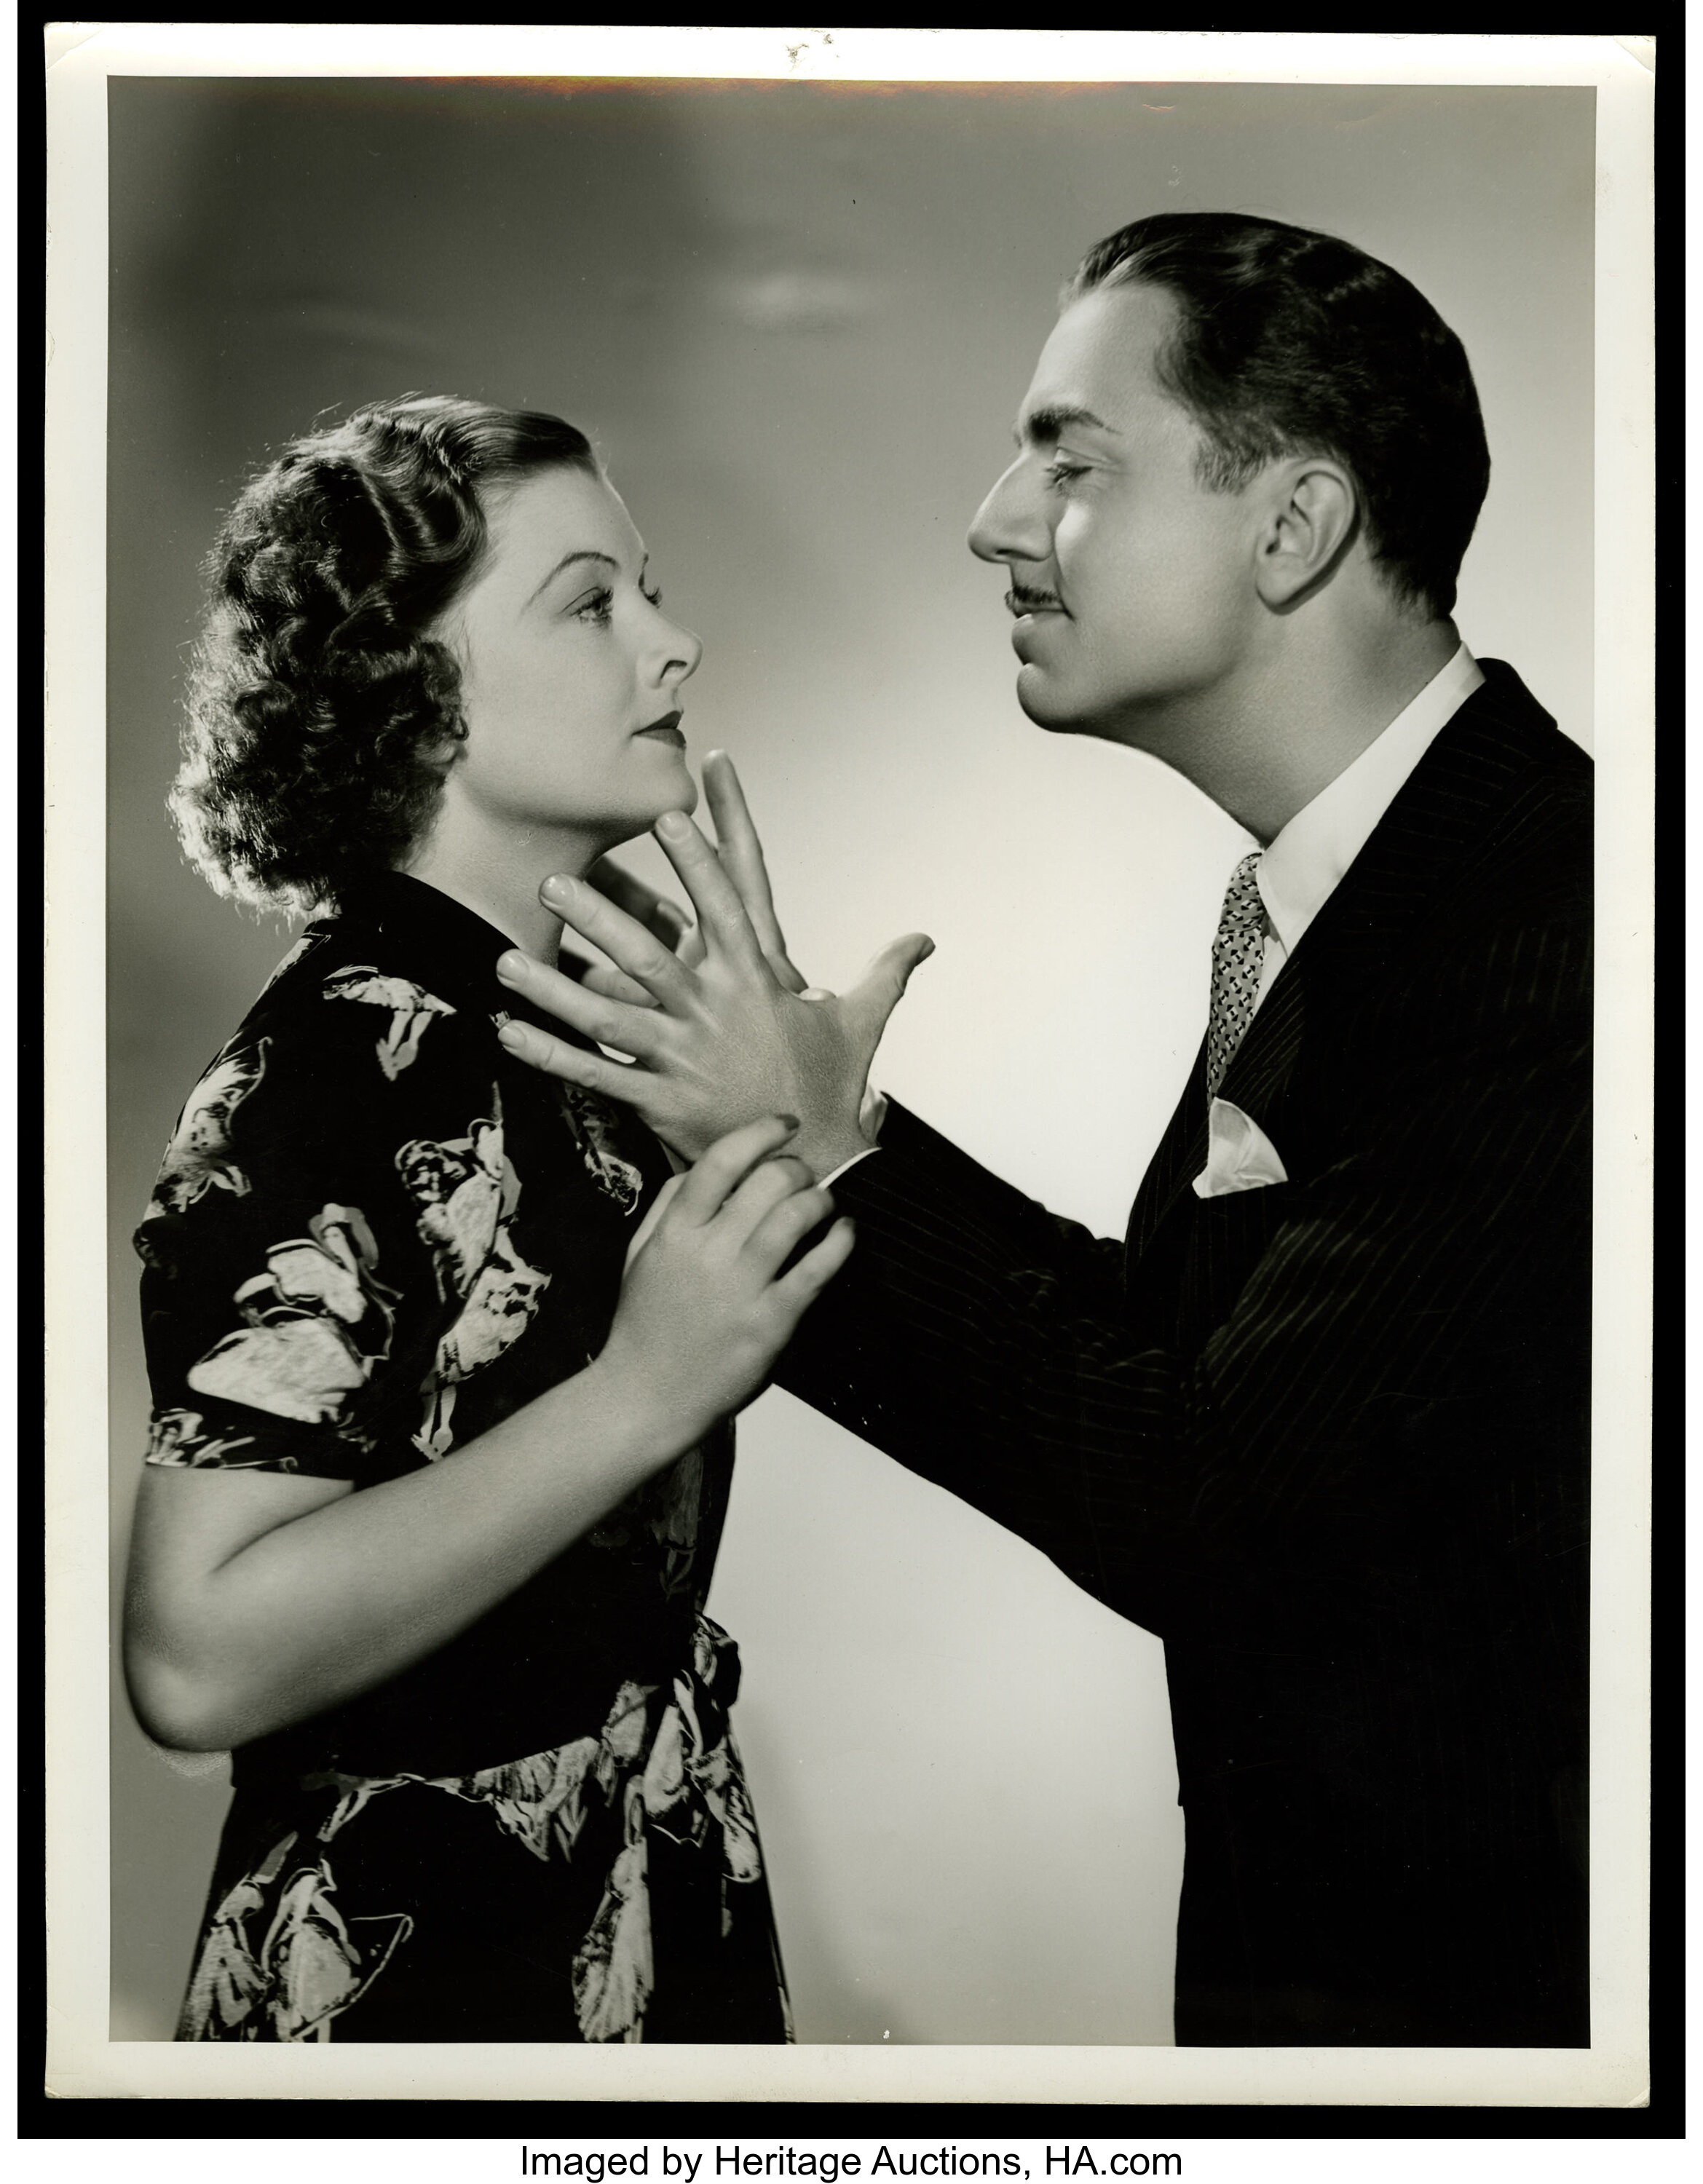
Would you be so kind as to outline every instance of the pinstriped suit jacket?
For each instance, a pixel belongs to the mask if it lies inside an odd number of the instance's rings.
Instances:
[[[1175,2012],[1182,2042],[1588,2045],[1585,1870],[1589,1229],[1591,766],[1502,663],[1485,661],[1486,682],[1438,738],[1271,987],[1221,1088],[1278,1146],[1288,1182],[1200,1201],[1188,1187],[1206,1158],[1206,1109],[1199,1065],[1148,1168],[1123,1244],[1097,1240],[1006,1186],[896,1105],[882,1145],[835,1186],[859,1237],[848,1268],[808,1317],[779,1375],[784,1384],[1043,1549],[1074,1581],[1164,1640],[1187,1833]]]

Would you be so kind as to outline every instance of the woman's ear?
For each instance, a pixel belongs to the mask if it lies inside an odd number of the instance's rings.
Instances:
[[[1276,465],[1270,479],[1272,493],[1267,523],[1259,543],[1255,567],[1256,585],[1265,604],[1280,613],[1298,604],[1330,576],[1360,527],[1359,495],[1351,475],[1329,458],[1309,456]]]

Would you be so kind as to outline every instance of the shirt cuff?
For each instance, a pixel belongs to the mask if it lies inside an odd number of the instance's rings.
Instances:
[[[827,1188],[853,1167],[880,1149],[879,1145],[868,1147],[843,1162],[833,1171],[820,1179],[820,1187]]]

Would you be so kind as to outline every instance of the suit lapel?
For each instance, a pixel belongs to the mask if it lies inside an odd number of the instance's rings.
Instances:
[[[1206,1045],[1203,1036],[1176,1106],[1150,1162],[1136,1195],[1126,1234],[1126,1252],[1137,1256],[1145,1251],[1159,1226],[1184,1187],[1204,1164],[1207,1145],[1208,1109],[1204,1094]]]
[[[1485,682],[1438,733],[1275,980],[1227,1070],[1220,1095],[1258,1121],[1284,1153],[1284,1104],[1302,1056],[1309,1014],[1335,1013],[1338,1000],[1393,975],[1412,947],[1425,910],[1455,868],[1487,834],[1517,780],[1542,759],[1544,746],[1560,732],[1505,663],[1485,660]],[[1209,1144],[1203,1041],[1187,1085],[1147,1171],[1132,1210],[1127,1240],[1132,1256],[1145,1253],[1164,1221],[1181,1203],[1194,1204],[1189,1187],[1204,1164]]]
[[[1516,783],[1529,773],[1559,732],[1505,664],[1482,662],[1487,678],[1433,741],[1302,939],[1255,1017],[1224,1080],[1223,1095],[1262,1120],[1259,1100],[1280,1097],[1293,1072],[1307,994],[1331,1009],[1400,977],[1404,965],[1422,946],[1425,915],[1460,866],[1478,850],[1507,806]],[[1287,986],[1293,997],[1287,1009],[1274,1006]]]

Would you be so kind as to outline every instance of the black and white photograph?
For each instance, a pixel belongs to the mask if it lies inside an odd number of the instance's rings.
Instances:
[[[48,1335],[50,2075],[62,2096],[483,2098],[1635,2104],[1646,2081],[1652,652],[1649,40],[135,25],[49,36]]]

